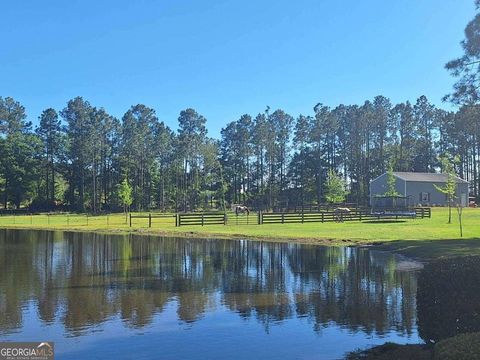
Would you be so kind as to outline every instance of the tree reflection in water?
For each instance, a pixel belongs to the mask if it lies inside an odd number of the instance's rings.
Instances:
[[[33,302],[38,311],[38,319],[45,324],[60,320],[71,337],[81,335],[92,327],[119,316],[126,327],[141,328],[152,323],[154,316],[160,316],[170,302],[175,305],[177,319],[193,325],[207,313],[223,308],[236,313],[242,318],[256,318],[268,332],[271,322],[278,323],[294,317],[308,318],[314,331],[320,331],[333,322],[353,332],[362,331],[381,335],[392,330],[404,334],[411,334],[415,329],[415,313],[416,273],[395,271],[395,256],[356,248],[309,246],[294,244],[232,240],[204,240],[58,232],[1,230],[0,236],[0,332],[6,334],[22,327],[24,310],[28,303]]]

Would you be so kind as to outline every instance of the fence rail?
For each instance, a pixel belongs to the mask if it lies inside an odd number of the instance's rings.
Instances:
[[[179,213],[176,218],[176,226],[198,225],[202,226],[207,225],[227,225],[227,217],[225,213],[183,213],[185,214]]]
[[[415,208],[416,216],[419,217],[423,218],[428,217],[426,218],[431,218],[431,208],[423,207],[417,207],[419,208]]]
[[[244,214],[234,214],[233,216],[228,218],[228,224],[235,225],[256,225],[258,224],[256,215]]]
[[[425,207],[417,207],[404,212],[393,211],[381,213],[372,213],[370,209],[352,209],[348,212],[323,211],[301,212],[262,212],[239,215],[222,213],[218,212],[166,214],[154,213],[144,214],[129,213],[129,227],[141,225],[151,228],[156,219],[166,219],[162,221],[158,221],[157,225],[181,226],[196,225],[204,226],[209,225],[249,225],[301,223],[311,223],[359,221],[379,219],[397,219],[406,217],[431,218],[432,214],[431,208]],[[14,224],[27,223],[34,224],[39,217],[48,224],[82,225],[97,224],[105,222],[107,226],[112,225],[109,215],[104,216],[94,216],[87,214],[46,214],[13,215],[11,220]],[[128,226],[128,218],[125,221],[121,223]],[[0,216],[0,223],[4,218]]]
[[[258,213],[258,224],[298,223],[327,222],[360,221],[370,219],[397,219],[403,217],[408,217],[431,218],[431,209],[422,207],[414,209],[414,216],[413,212],[405,213],[398,212],[398,213],[373,214],[368,210],[353,210],[348,213],[337,212],[333,211],[313,212],[304,212],[294,213],[286,212]]]
[[[176,214],[151,214],[151,213],[147,215],[134,215],[130,214],[129,219],[129,224],[131,228],[132,226],[132,219],[148,219],[148,227],[151,228],[152,226],[152,219],[165,218],[174,218],[174,216],[176,220]]]
[[[349,213],[336,213],[332,211],[326,211],[322,212],[314,212],[292,213],[259,213],[259,224],[292,223],[330,222],[337,221],[351,221],[356,220],[360,221],[364,219],[369,215],[365,212],[359,211],[352,211]]]

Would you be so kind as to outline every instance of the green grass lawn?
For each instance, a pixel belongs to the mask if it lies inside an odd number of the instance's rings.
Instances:
[[[250,214],[248,225],[245,217],[239,217],[238,222],[233,214],[229,215],[228,225],[189,226],[175,227],[175,218],[152,219],[152,228],[148,228],[148,219],[133,219],[132,227],[126,222],[123,214],[95,216],[78,215],[74,214],[5,216],[0,216],[0,228],[27,228],[89,231],[134,232],[179,236],[254,238],[267,240],[294,241],[310,243],[349,244],[377,244],[381,249],[398,251],[407,255],[425,258],[460,255],[480,254],[480,209],[464,209],[463,215],[464,233],[461,239],[456,209],[453,209],[453,224],[447,224],[448,216],[448,208],[432,208],[432,218],[407,219],[396,221],[356,221],[340,223],[270,224],[256,225],[256,214]]]

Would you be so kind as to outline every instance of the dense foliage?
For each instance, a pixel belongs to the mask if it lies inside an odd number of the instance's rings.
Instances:
[[[478,358],[480,353],[480,333],[476,332],[477,333],[472,333],[457,335],[457,336],[440,341],[434,348],[434,360],[466,360]]]
[[[480,331],[480,257],[475,256],[439,260],[427,264],[418,279],[417,300],[418,326],[419,334],[426,343],[433,343],[460,334]]]
[[[80,97],[73,99],[59,112],[50,108],[43,111],[35,128],[27,121],[24,106],[10,97],[0,98],[0,190],[4,207],[30,206],[37,209],[62,208],[94,212],[124,208],[118,187],[126,178],[132,189],[132,209],[143,210],[152,208],[186,210],[222,208],[224,203],[244,203],[259,208],[287,207],[301,204],[326,202],[329,171],[335,171],[348,186],[348,201],[366,203],[369,181],[386,171],[392,163],[397,171],[415,171],[432,172],[442,168],[437,156],[446,153],[459,154],[456,173],[471,181],[473,194],[479,194],[479,170],[477,166],[480,149],[480,130],[477,119],[480,107],[472,105],[462,107],[455,113],[436,108],[423,95],[413,105],[408,102],[394,105],[385,97],[378,96],[372,101],[367,101],[362,105],[340,105],[333,109],[321,104],[315,105],[313,115],[293,117],[281,110],[271,112],[269,108],[255,116],[245,115],[223,127],[220,140],[208,138],[205,118],[193,109],[180,111],[177,131],[172,130],[158,119],[153,109],[141,104],[132,106],[119,121],[101,108],[95,107]]]

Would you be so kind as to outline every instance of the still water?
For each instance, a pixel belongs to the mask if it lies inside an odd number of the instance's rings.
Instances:
[[[312,246],[294,244],[232,240],[181,239],[130,235],[114,235],[18,230],[0,230],[0,341],[55,341],[56,359],[341,359],[346,352],[390,341],[401,343],[422,343],[417,331],[416,310],[417,271],[399,271],[399,258],[391,254],[355,248]]]

